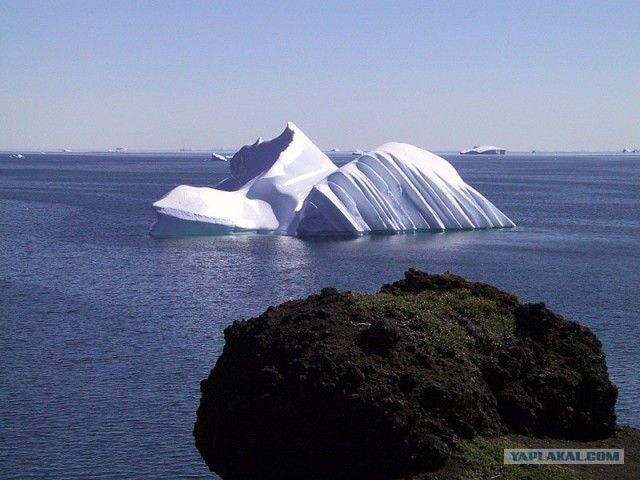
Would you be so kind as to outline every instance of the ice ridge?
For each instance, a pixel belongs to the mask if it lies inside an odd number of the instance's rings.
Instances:
[[[314,186],[301,210],[296,228],[297,234],[375,232],[513,227],[514,223],[477,191],[465,183],[454,168],[447,161],[436,155],[408,144],[398,143],[387,143],[347,164]]]

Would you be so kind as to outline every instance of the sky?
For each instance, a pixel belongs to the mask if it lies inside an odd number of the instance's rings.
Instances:
[[[547,150],[617,150],[640,147],[640,0],[525,0],[351,1],[317,0],[245,1],[131,0],[0,0],[0,150],[73,149],[197,150],[236,149],[259,138],[274,138],[292,121],[322,149],[370,149],[389,141],[408,142],[431,151],[458,150],[478,144],[493,144],[512,151]]]

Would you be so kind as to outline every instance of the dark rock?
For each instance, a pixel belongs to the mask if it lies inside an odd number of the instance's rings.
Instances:
[[[510,321],[511,333],[496,337],[483,322],[462,309],[437,311],[443,324],[467,335],[461,341],[465,351],[434,349],[413,310],[389,312],[358,306],[352,293],[326,288],[319,294],[270,308],[258,318],[235,322],[225,330],[225,349],[208,378],[201,383],[202,396],[194,431],[196,445],[210,469],[226,480],[265,479],[402,479],[437,470],[448,460],[454,437],[467,438],[513,433],[584,440],[606,437],[614,432],[616,389],[609,380],[600,342],[588,329],[560,317],[542,305],[522,305],[514,295],[485,284],[469,282],[453,274],[434,275],[410,269],[403,280],[383,287],[381,295],[400,300],[424,299],[462,290]]]
[[[496,395],[499,400],[499,409],[507,425],[512,432],[571,439],[588,440],[609,436],[614,431],[616,418],[613,412],[618,390],[610,383],[601,344],[595,335],[588,329],[574,322],[568,321],[546,308],[543,303],[518,306],[514,313],[518,337],[527,341],[526,346],[514,347],[510,355],[503,355],[503,362],[509,364],[508,372],[521,372],[520,378],[509,378],[508,388],[497,389]],[[522,410],[529,413],[523,417]]]
[[[430,274],[414,269],[409,269],[405,274],[405,279],[389,284],[382,285],[381,292],[410,293],[418,293],[431,290],[445,292],[463,288],[468,289],[475,295],[495,300],[502,306],[509,309],[514,308],[519,304],[517,297],[510,293],[502,291],[491,285],[478,282],[470,282],[459,276],[446,272],[442,275]]]
[[[385,319],[381,320],[374,320],[368,329],[364,330],[360,335],[359,345],[368,353],[388,356],[399,340],[399,335],[397,327],[388,320]]]

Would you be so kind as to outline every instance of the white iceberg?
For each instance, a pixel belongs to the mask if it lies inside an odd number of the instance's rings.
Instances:
[[[213,161],[222,161],[227,162],[229,159],[229,157],[213,152],[211,155]]]
[[[408,144],[398,143],[387,143],[347,164],[314,186],[298,216],[296,232],[300,234],[386,232],[400,232],[405,231],[515,227],[514,223],[477,191],[465,183],[451,164],[437,155]]]
[[[460,151],[460,154],[506,154],[506,149],[498,147],[491,145],[477,145],[472,148]]]
[[[339,168],[293,124],[289,123],[281,135],[269,141],[258,140],[252,145],[245,146],[229,160],[231,175],[213,188],[181,185],[153,204],[158,218],[150,233],[156,236],[185,236],[236,233],[251,231],[292,235],[357,234],[372,232],[398,232],[409,231],[514,227],[514,223],[477,191],[463,181],[451,164],[437,155],[407,144],[389,142]]]
[[[337,169],[336,165],[292,123],[288,123],[282,135],[266,142],[260,138],[252,145],[246,145],[229,160],[231,176],[219,183],[215,188],[182,186],[176,187],[163,198],[153,204],[158,218],[151,231],[155,236],[183,236],[255,231],[290,234],[290,225],[312,187],[318,182]]]

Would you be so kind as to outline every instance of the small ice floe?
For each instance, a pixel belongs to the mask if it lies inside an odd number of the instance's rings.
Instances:
[[[214,161],[225,161],[225,162],[229,160],[229,157],[215,153],[211,153],[212,157],[211,159]]]
[[[460,154],[506,154],[506,149],[490,145],[477,145],[470,149],[461,150]]]

